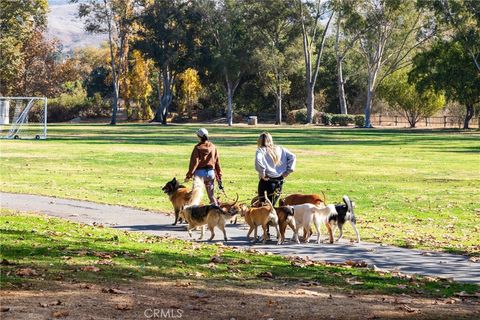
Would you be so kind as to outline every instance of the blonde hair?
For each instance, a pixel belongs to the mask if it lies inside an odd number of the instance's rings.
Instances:
[[[264,133],[261,133],[257,141],[257,144],[258,148],[262,148],[262,147],[266,149],[267,153],[272,159],[274,163],[275,167],[276,166],[280,163],[280,159],[276,151],[276,147],[274,143],[273,144],[273,139],[270,133],[266,132],[262,132]]]

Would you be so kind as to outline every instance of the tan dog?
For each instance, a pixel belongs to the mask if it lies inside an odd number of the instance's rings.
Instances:
[[[296,230],[294,215],[294,211],[293,207],[289,206],[281,206],[283,207],[279,207],[275,208],[278,218],[279,229],[280,235],[280,243],[284,244],[285,238],[285,232],[288,225],[291,229],[292,229],[295,234]]]
[[[292,194],[282,199],[280,199],[279,204],[282,206],[291,206],[309,203],[314,205],[321,206],[326,206],[326,194],[322,191],[323,198],[320,194]],[[329,234],[332,234],[332,229],[330,223],[326,224]],[[312,231],[310,227],[309,230],[304,230],[304,234],[310,233],[311,235]]]
[[[329,232],[329,239],[330,243],[333,243],[333,234],[329,224],[328,220],[331,215],[336,213],[335,207],[334,205],[322,206],[318,206],[307,203],[293,206],[296,226],[294,240],[299,244],[299,231],[303,226],[304,234],[304,241],[307,243],[312,233],[310,226],[313,222],[317,232],[317,243],[320,243],[320,223],[324,223],[327,227]]]
[[[282,243],[281,242],[278,226],[278,217],[274,208],[272,204],[266,196],[267,205],[259,207],[253,207],[247,208],[243,205],[243,209],[245,213],[245,220],[250,228],[247,234],[247,240],[251,241],[250,240],[250,236],[253,230],[254,232],[254,239],[253,243],[257,241],[257,230],[258,226],[262,226],[263,232],[263,243],[266,243],[267,237],[267,228],[268,224],[272,225],[277,229],[277,234],[278,244]]]
[[[174,178],[166,184],[162,189],[168,196],[174,208],[175,216],[175,220],[173,225],[176,225],[179,220],[181,221],[180,215],[182,211],[185,206],[194,205],[199,205],[201,200],[203,196],[203,189],[202,182],[199,178],[195,178],[193,184],[193,188],[191,191],[186,187],[182,185]]]
[[[228,240],[225,229],[226,221],[238,212],[233,207],[228,211],[223,211],[220,207],[213,205],[207,205],[203,206],[188,206],[183,209],[183,214],[188,224],[187,230],[191,238],[192,234],[191,231],[197,227],[201,227],[201,235],[199,240],[203,239],[204,233],[204,227],[206,224],[211,233],[211,236],[208,241],[212,241],[215,235],[214,230],[215,227],[219,228],[223,233],[225,242]]]

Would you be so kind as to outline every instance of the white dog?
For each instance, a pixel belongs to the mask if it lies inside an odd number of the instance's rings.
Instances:
[[[330,226],[328,222],[328,218],[332,213],[336,213],[335,206],[333,205],[323,206],[319,206],[311,204],[303,204],[299,205],[292,206],[294,210],[294,215],[296,227],[295,233],[293,237],[293,241],[300,243],[299,238],[299,231],[302,227],[304,231],[304,239],[307,243],[311,235],[310,229],[311,230],[310,226],[312,222],[315,226],[317,233],[317,243],[320,243],[320,223],[324,223],[328,228],[331,244],[333,241],[333,237]]]

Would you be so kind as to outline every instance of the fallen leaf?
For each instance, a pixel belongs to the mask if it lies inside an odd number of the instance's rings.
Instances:
[[[468,259],[471,263],[472,262],[476,263],[480,262],[480,257],[475,257],[473,256]]]
[[[257,277],[268,279],[273,279],[273,276],[271,272],[265,271],[267,272],[263,272],[257,275]]]
[[[213,263],[217,264],[218,263],[224,263],[224,259],[221,257],[217,255],[215,256],[213,256],[210,261]]]
[[[102,252],[94,252],[93,254],[94,256],[99,257],[103,259],[112,259],[112,255],[108,253]]]
[[[358,261],[350,260],[346,260],[344,263],[349,266],[355,267],[359,267],[361,268],[366,267],[369,265],[364,261]]]
[[[52,316],[55,318],[60,318],[68,316],[71,313],[67,310],[57,310],[52,312]]]
[[[394,301],[395,304],[410,304],[412,303],[412,299],[406,298],[395,298]]]
[[[413,308],[407,305],[404,305],[400,307],[399,308],[406,311],[410,313],[417,312],[421,311],[420,310],[416,308]]]
[[[39,275],[38,274],[34,269],[30,268],[22,268],[17,270],[16,270],[15,274],[18,276],[26,277],[33,276]]]
[[[346,281],[348,284],[353,285],[360,285],[365,283],[361,281],[358,281],[354,278],[347,278]]]
[[[85,266],[80,268],[81,271],[90,272],[99,272],[100,270],[100,268],[93,266]]]
[[[191,286],[191,282],[184,282],[177,280],[175,286],[178,287],[187,287]]]
[[[104,288],[103,287],[102,292],[106,293],[117,294],[128,294],[128,292],[118,289],[112,288]]]
[[[99,265],[114,265],[114,262],[111,260],[105,259],[104,259],[97,261],[96,264]]]
[[[0,262],[1,265],[15,265],[15,263],[13,263],[5,259],[1,259],[3,260]]]
[[[52,306],[60,305],[63,303],[59,300],[56,300],[56,301],[48,303],[39,303],[39,306],[44,308]]]
[[[123,310],[123,311],[127,310],[131,310],[133,309],[133,305],[128,303],[120,303],[116,305],[116,309],[119,310]]]

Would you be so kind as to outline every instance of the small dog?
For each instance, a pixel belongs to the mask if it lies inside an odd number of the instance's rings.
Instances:
[[[321,206],[317,206],[310,203],[293,206],[296,227],[294,236],[293,240],[300,244],[299,237],[299,231],[302,227],[304,231],[304,241],[307,243],[312,233],[310,226],[313,221],[313,223],[317,232],[317,243],[320,243],[320,223],[323,222],[327,227],[329,233],[329,237],[330,243],[333,243],[333,235],[331,227],[328,221],[328,217],[335,212],[335,205]]]
[[[192,234],[191,231],[197,227],[201,227],[201,235],[199,240],[203,239],[204,233],[204,227],[206,224],[211,233],[211,235],[208,241],[212,241],[215,235],[214,228],[217,227],[223,232],[225,242],[228,241],[225,228],[226,222],[229,218],[237,213],[237,212],[234,206],[228,211],[224,211],[219,207],[215,205],[205,205],[201,206],[188,206],[183,209],[183,214],[188,224],[187,230],[191,238]]]
[[[333,225],[338,227],[340,232],[339,236],[336,240],[337,242],[342,239],[343,235],[343,226],[347,220],[352,226],[357,238],[356,242],[359,243],[360,241],[360,236],[358,231],[356,227],[356,218],[354,212],[355,203],[350,200],[348,196],[344,195],[343,197],[344,205],[335,205],[335,212],[330,214],[328,218],[328,222]],[[333,233],[336,231],[334,229]]]
[[[321,195],[317,194],[292,194],[282,199],[281,198],[279,202],[281,206],[294,205],[298,205],[302,204],[309,203],[316,205],[325,205],[326,203],[326,197],[322,190],[323,197],[323,199]]]
[[[248,208],[243,204],[242,209],[245,213],[245,220],[250,228],[247,234],[247,240],[250,241],[250,236],[253,230],[254,232],[254,239],[253,243],[257,241],[257,230],[258,226],[262,226],[263,232],[263,243],[266,243],[267,239],[267,228],[268,224],[272,225],[277,229],[277,234],[278,244],[282,243],[279,235],[278,222],[278,217],[274,207],[268,198],[266,196],[266,201],[267,205],[259,207],[252,207]]]
[[[294,232],[296,231],[294,215],[294,208],[291,206],[281,206],[283,207],[279,207],[275,208],[278,218],[278,222],[280,235],[280,242],[282,245],[285,241],[285,235],[286,227],[289,226],[293,231]]]
[[[199,205],[201,200],[203,196],[203,188],[201,179],[195,177],[193,183],[193,188],[191,191],[186,187],[182,185],[174,178],[172,180],[166,183],[162,190],[168,195],[171,202],[174,208],[175,216],[175,220],[173,225],[176,225],[179,220],[182,221],[180,215],[184,207],[190,205]]]

